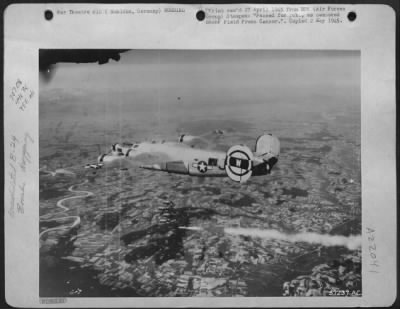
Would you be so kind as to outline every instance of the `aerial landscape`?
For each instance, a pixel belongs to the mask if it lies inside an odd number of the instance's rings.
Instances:
[[[52,68],[51,78],[41,79],[39,105],[39,149],[40,205],[39,209],[40,273],[39,296],[46,297],[185,297],[331,296],[334,291],[348,291],[349,296],[361,296],[361,148],[360,53],[354,51],[131,50],[121,53],[121,59],[103,64],[91,63],[59,63]],[[206,135],[213,149],[227,151],[232,145],[243,144],[254,150],[257,137],[265,132],[272,133],[279,138],[281,148],[278,162],[269,175],[250,178],[246,183],[237,183],[226,177],[194,177],[139,168],[121,169],[84,169],[86,164],[95,162],[100,154],[107,152],[113,143],[149,141],[176,141],[181,134]]]

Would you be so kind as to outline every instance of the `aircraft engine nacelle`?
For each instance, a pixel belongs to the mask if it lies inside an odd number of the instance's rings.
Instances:
[[[112,154],[103,154],[98,157],[98,165],[99,165],[104,168],[119,168],[124,167],[124,161],[126,161],[124,156],[120,156]]]
[[[192,141],[197,137],[195,136],[183,134],[179,136],[178,142],[182,143],[185,142],[190,142]]]
[[[241,145],[235,145],[230,148],[227,152],[225,167],[225,170],[229,178],[236,182],[244,183],[251,177],[252,173],[253,161],[254,157],[252,152],[247,146]]]

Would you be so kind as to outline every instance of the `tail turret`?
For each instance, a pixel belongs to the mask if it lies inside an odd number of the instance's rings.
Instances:
[[[264,175],[270,173],[274,165],[278,162],[278,158],[280,153],[280,143],[277,137],[270,134],[265,134],[257,138],[254,156],[256,161],[260,162],[253,167],[253,175]]]

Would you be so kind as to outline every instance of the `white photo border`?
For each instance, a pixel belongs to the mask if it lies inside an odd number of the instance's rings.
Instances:
[[[337,24],[261,25],[207,25],[196,20],[196,11],[216,7],[210,4],[196,5],[168,4],[14,4],[6,8],[4,16],[4,91],[5,215],[5,270],[6,300],[10,305],[20,307],[177,307],[242,307],[335,306],[390,306],[396,299],[396,243],[396,111],[395,88],[395,11],[388,5],[331,5],[345,8],[346,13],[352,11],[357,13],[356,21]],[[290,298],[286,297],[204,298],[69,298],[65,304],[41,304],[39,297],[39,241],[38,237],[39,179],[39,121],[38,110],[39,78],[38,55],[39,49],[73,49],[97,48],[106,49],[251,49],[310,50],[361,50],[361,84],[362,228],[362,297],[347,298],[332,297]],[[25,208],[23,214],[10,215],[9,210],[12,188],[10,178],[9,154],[12,150],[9,142],[12,136],[23,136],[27,131],[33,138],[32,164],[28,166],[24,175],[16,174],[25,180]],[[115,15],[58,15],[57,10],[80,9],[92,10],[98,8],[185,8],[185,14],[142,15],[134,17]],[[25,110],[21,111],[11,100],[14,85],[20,79],[34,92]],[[271,6],[264,4],[235,4],[222,7],[254,7]],[[44,12],[50,8],[55,14],[52,21],[44,20]],[[376,258],[379,262],[379,269],[375,273],[372,264]],[[318,5],[289,5],[279,4],[274,6],[314,6]]]

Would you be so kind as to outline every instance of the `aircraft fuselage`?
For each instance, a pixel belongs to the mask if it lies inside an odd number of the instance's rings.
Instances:
[[[133,144],[117,144],[113,145],[110,153],[102,155],[98,158],[98,166],[127,168],[129,165],[151,170],[196,176],[227,176],[234,181],[241,182],[247,181],[251,175],[257,176],[269,174],[274,164],[277,162],[280,150],[279,141],[277,138],[269,134],[260,136],[257,140],[255,154],[246,145],[233,145],[227,152],[216,150],[197,148],[190,144],[185,143],[181,137],[178,142],[145,142]]]

